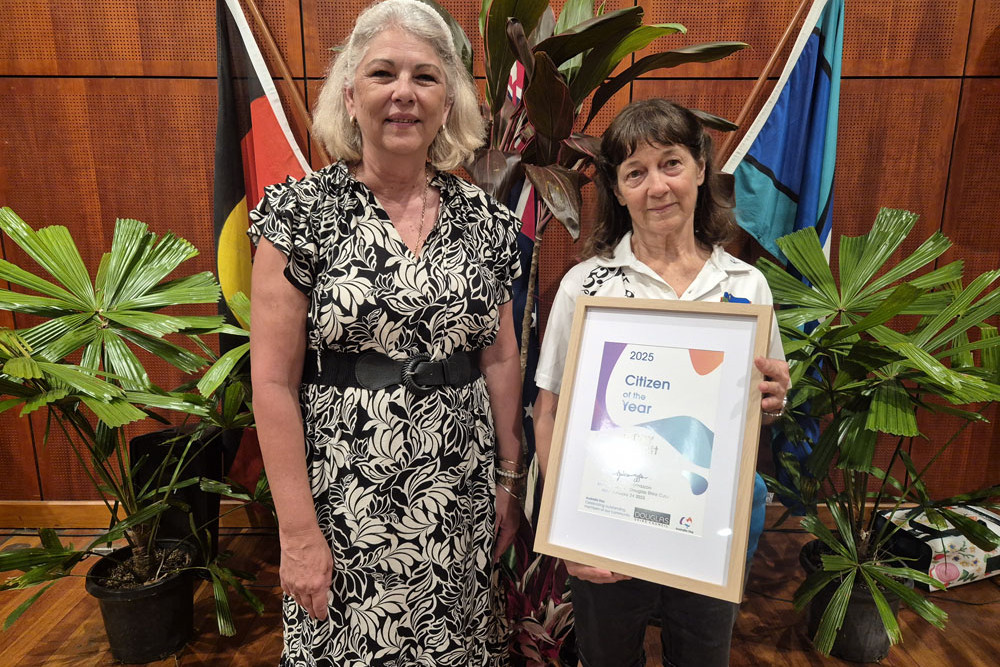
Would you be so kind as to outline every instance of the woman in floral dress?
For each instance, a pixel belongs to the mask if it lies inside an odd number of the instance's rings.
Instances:
[[[271,187],[252,216],[251,238],[258,244],[253,273],[251,350],[255,414],[264,460],[279,518],[285,647],[280,665],[357,666],[458,666],[507,664],[499,601],[491,584],[493,561],[511,542],[520,515],[516,497],[524,471],[520,458],[520,378],[509,286],[520,271],[516,245],[517,222],[509,211],[478,189],[445,172],[468,160],[484,136],[475,90],[456,55],[447,27],[435,12],[416,0],[387,0],[364,11],[330,71],[316,110],[314,130],[339,161],[298,181]]]

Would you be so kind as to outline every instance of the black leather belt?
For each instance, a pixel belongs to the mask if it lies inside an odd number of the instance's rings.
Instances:
[[[327,385],[343,388],[355,387],[377,390],[400,384],[416,395],[422,396],[429,395],[438,386],[463,386],[472,382],[481,375],[478,365],[478,355],[460,351],[443,360],[431,361],[428,354],[418,354],[404,360],[395,360],[377,352],[348,353],[329,350],[319,351],[308,349],[305,356],[302,378],[302,383]]]

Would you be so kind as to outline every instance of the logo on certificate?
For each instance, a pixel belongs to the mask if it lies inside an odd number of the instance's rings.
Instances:
[[[580,510],[699,536],[706,499],[711,487],[713,442],[724,358],[722,351],[605,342],[602,357],[579,502]],[[681,521],[671,523],[670,516],[684,517]]]

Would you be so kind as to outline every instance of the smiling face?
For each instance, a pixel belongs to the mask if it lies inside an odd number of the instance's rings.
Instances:
[[[403,30],[393,28],[384,31],[372,38],[355,74],[353,86],[344,91],[348,111],[357,121],[362,137],[363,159],[382,158],[418,157],[426,158],[428,148],[445,122],[451,105],[447,98],[447,88],[443,64],[431,45]]]
[[[674,236],[684,232],[694,235],[694,217],[698,195],[698,188],[705,180],[705,163],[695,159],[688,148],[681,145],[664,145],[656,143],[642,143],[618,166],[615,194],[619,202],[626,207],[631,218],[633,230],[638,236],[651,238],[666,235]]]

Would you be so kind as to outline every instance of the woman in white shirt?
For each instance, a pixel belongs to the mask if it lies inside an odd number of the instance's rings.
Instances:
[[[534,408],[536,443],[541,469],[545,472],[576,297],[587,295],[772,304],[772,295],[761,272],[726,253],[722,246],[736,229],[734,219],[719,190],[709,136],[692,112],[661,98],[634,102],[623,109],[605,132],[596,177],[599,211],[587,249],[589,258],[571,269],[562,280],[546,326],[535,380],[540,392]],[[664,665],[709,667],[728,664],[730,641],[738,605],[567,561],[574,605],[578,646],[583,667],[640,667],[645,664],[643,641],[647,621],[656,614],[661,620]],[[776,322],[771,331],[769,357],[754,360],[765,379],[760,385],[765,424],[781,415],[790,381]]]

